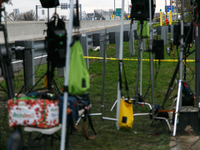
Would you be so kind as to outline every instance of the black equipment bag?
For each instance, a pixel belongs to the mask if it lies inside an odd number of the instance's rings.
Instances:
[[[86,107],[84,106],[89,106],[90,105],[90,101],[89,94],[87,93],[85,94],[80,96],[76,96],[77,100],[78,100],[78,104],[79,110],[83,109]]]
[[[56,26],[56,18],[55,18],[50,22],[47,24],[48,28],[47,30],[48,40],[48,60],[53,62],[57,67],[63,67],[65,65],[66,47],[66,38],[67,32],[65,26],[65,22],[61,19],[58,17],[57,16],[58,21]]]
[[[131,12],[131,19],[135,18],[133,19],[137,20],[148,20],[149,16],[149,0],[131,0],[132,5]],[[151,6],[152,14],[151,12],[152,18],[153,20],[154,15],[155,7],[154,9],[155,5],[153,5],[153,0],[151,0]]]
[[[193,26],[192,24],[194,23],[190,22],[185,22],[184,25],[184,35],[185,36],[181,37],[181,27],[180,22],[179,22],[175,24],[174,27],[174,34],[173,41],[174,45],[178,45],[176,46],[180,45],[180,39],[183,38],[184,38],[184,41],[186,45],[192,43],[193,41],[193,37],[194,39],[193,34]]]
[[[41,3],[43,8],[53,8],[59,5],[60,5],[59,2],[59,0],[40,0]]]

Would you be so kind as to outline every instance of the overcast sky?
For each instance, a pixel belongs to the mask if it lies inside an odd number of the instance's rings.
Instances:
[[[87,12],[88,13],[94,12],[92,11],[95,9],[106,9],[106,10],[110,9],[114,9],[114,0],[79,0],[79,3],[82,4],[82,10]],[[20,13],[22,13],[31,10],[31,9],[35,11],[36,5],[40,5],[40,1],[38,0],[12,0],[13,5],[6,5],[6,10],[9,13],[13,12],[13,9],[19,9]],[[157,12],[161,9],[164,11],[165,0],[156,0],[156,12]],[[122,0],[115,0],[116,9],[117,8],[121,8],[122,2]],[[128,12],[128,4],[131,5],[131,0],[124,0],[125,4],[125,11]],[[59,0],[60,3],[69,3],[69,0]],[[169,5],[169,0],[166,1],[168,1],[167,5]]]

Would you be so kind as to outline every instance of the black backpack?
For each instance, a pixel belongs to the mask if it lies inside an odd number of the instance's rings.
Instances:
[[[65,64],[66,46],[66,37],[67,33],[65,25],[65,23],[62,19],[61,20],[57,14],[57,18],[56,17],[52,18],[54,19],[48,23],[47,22],[48,30],[47,28],[48,42],[48,60],[53,62],[58,67],[63,67]],[[57,23],[56,24],[56,19],[57,19]]]

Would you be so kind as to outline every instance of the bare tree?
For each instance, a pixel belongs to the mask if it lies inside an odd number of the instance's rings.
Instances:
[[[14,21],[23,20],[22,15],[20,14],[16,14],[14,12],[10,13],[10,14],[6,16],[6,20],[10,21]]]
[[[191,22],[193,17],[192,15],[193,9],[193,8],[190,4],[190,0],[184,0],[184,9],[183,10],[185,15],[183,16],[185,17],[184,20],[186,22]],[[178,3],[178,10],[180,14],[182,11],[182,0],[179,0]]]
[[[31,11],[28,11],[22,14],[23,20],[26,21],[32,21],[36,20],[36,15],[34,11],[33,10],[29,10]]]
[[[36,16],[34,11],[33,10],[29,10],[31,11],[28,11],[24,13],[23,13],[16,14],[13,12],[8,15],[7,14],[6,20],[11,21],[32,21],[36,20]]]

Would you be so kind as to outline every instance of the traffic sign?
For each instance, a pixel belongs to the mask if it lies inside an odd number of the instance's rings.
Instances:
[[[167,11],[168,13],[170,9],[171,11],[171,6],[165,6],[165,13]],[[172,12],[174,12],[174,6],[172,6]]]
[[[116,8],[116,16],[121,16],[121,8]]]
[[[111,18],[114,18],[114,15],[111,15]]]
[[[61,9],[68,9],[69,6],[68,3],[61,3]]]
[[[127,18],[130,18],[130,15],[128,15]]]

